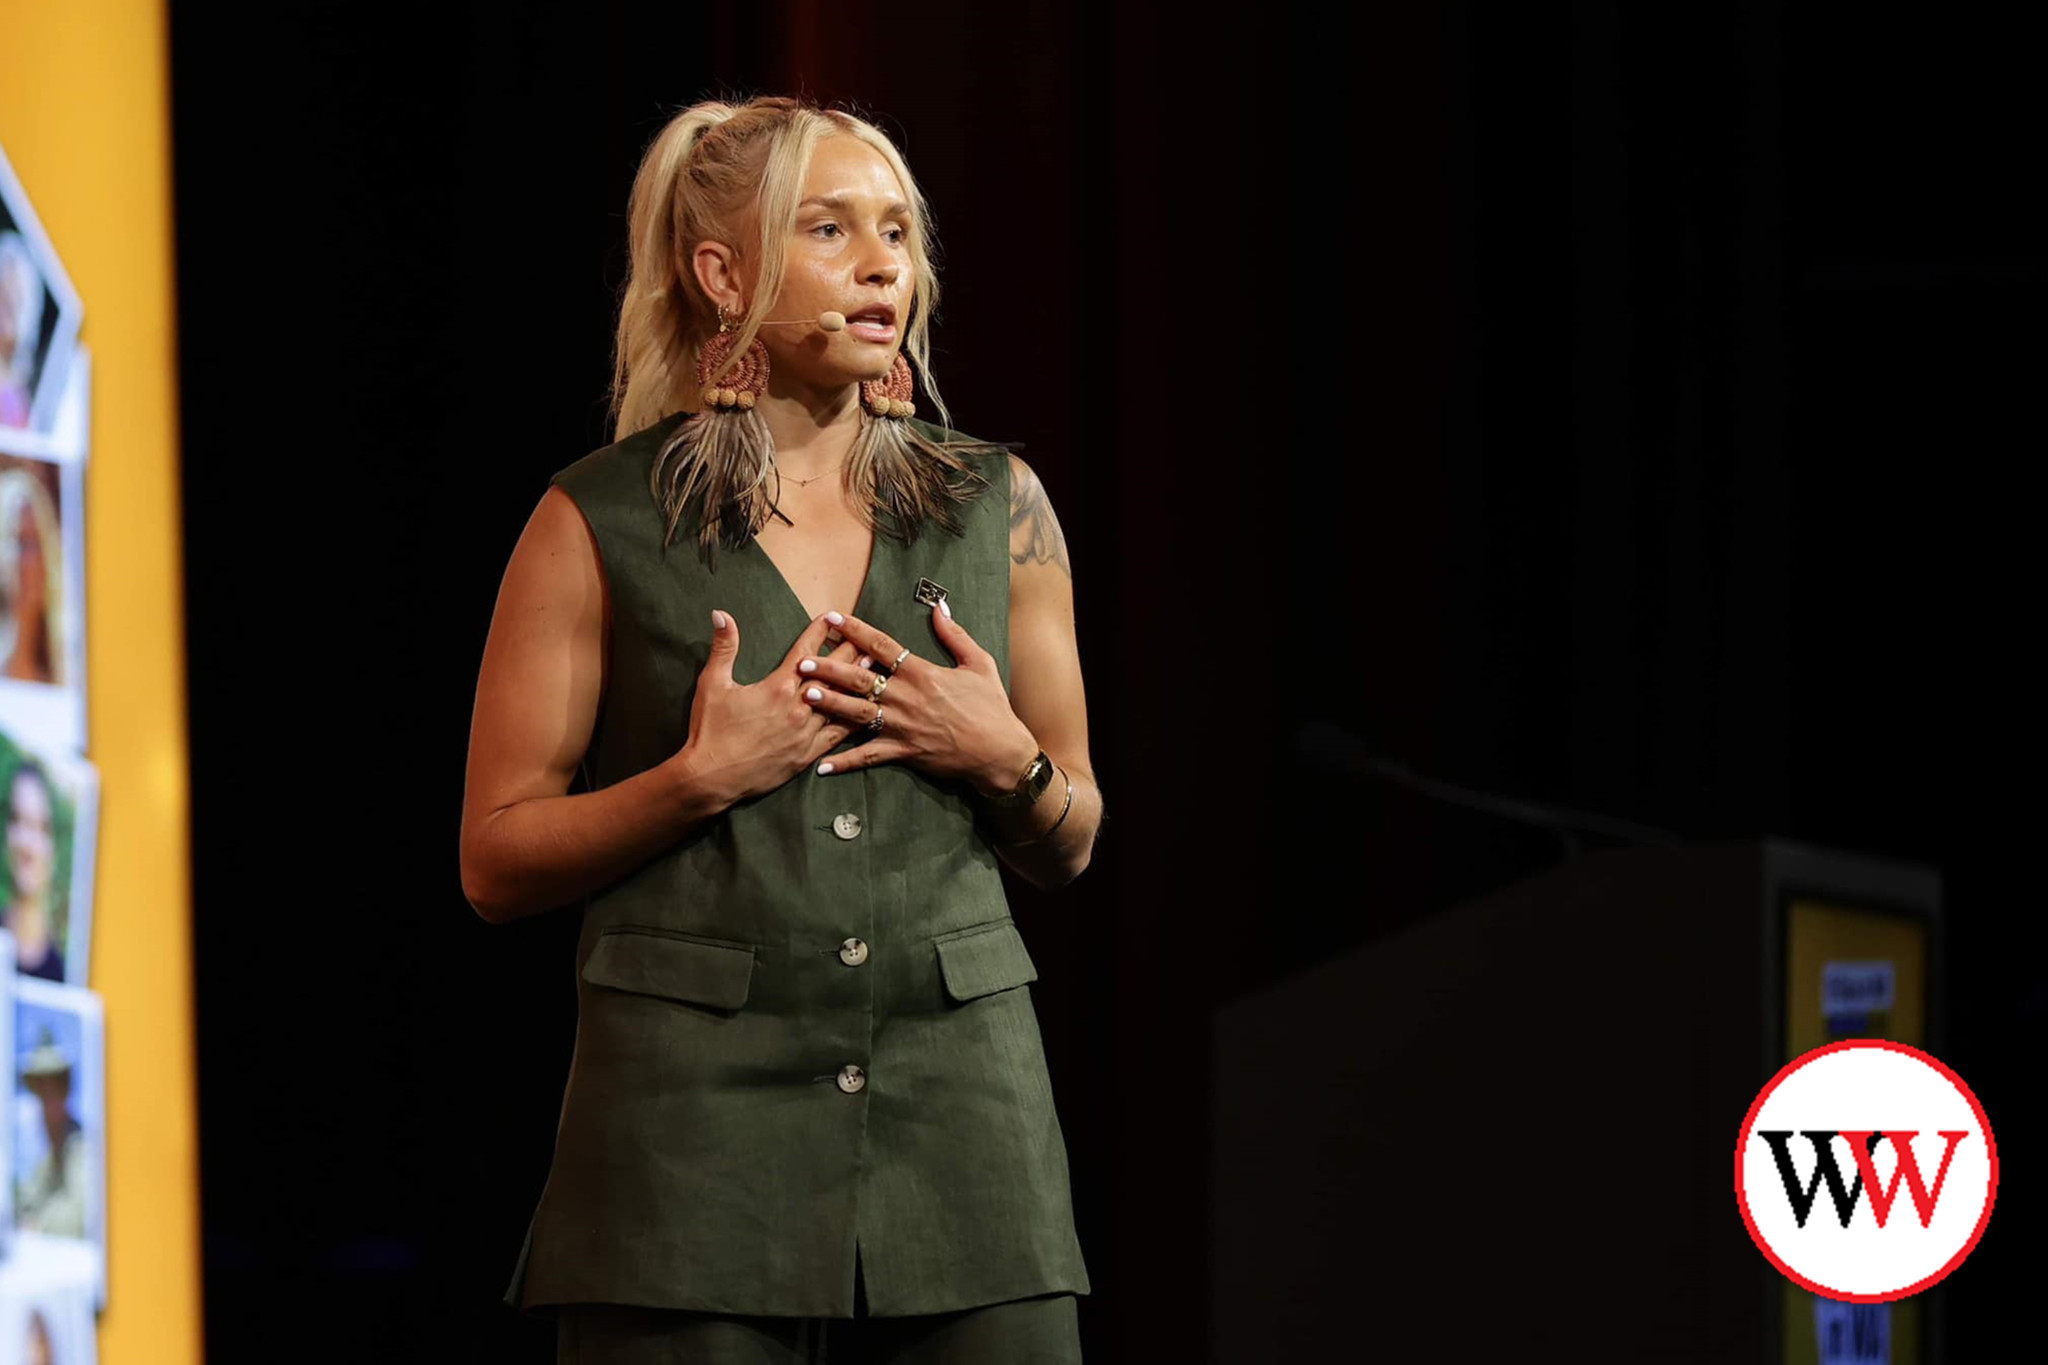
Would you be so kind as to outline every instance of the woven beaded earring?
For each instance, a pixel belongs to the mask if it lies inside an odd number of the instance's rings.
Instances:
[[[860,388],[863,403],[873,415],[884,417],[909,417],[914,415],[912,372],[904,355],[899,350],[889,373],[884,379],[862,382]]]
[[[769,354],[757,335],[730,371],[714,386],[711,379],[731,351],[738,334],[727,317],[725,309],[721,304],[718,308],[719,332],[704,343],[697,359],[697,377],[705,407],[724,411],[751,410],[766,387],[769,368]]]

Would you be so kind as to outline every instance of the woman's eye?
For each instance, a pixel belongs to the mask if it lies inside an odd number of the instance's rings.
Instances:
[[[817,225],[812,229],[813,233],[835,238],[845,235],[839,224],[828,222]],[[899,227],[893,227],[885,230],[884,235],[892,245],[903,245],[907,240],[907,230]]]

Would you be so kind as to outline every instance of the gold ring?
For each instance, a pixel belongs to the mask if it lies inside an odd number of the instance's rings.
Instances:
[[[878,702],[890,681],[890,675],[878,672],[875,676],[867,699]]]

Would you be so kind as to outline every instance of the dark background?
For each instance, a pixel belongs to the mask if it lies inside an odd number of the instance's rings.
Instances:
[[[211,1359],[551,1359],[552,1335],[498,1303],[545,1172],[574,1028],[573,910],[494,929],[463,901],[456,852],[469,707],[499,573],[549,474],[609,439],[602,406],[627,191],[640,150],[671,112],[702,96],[792,92],[855,103],[897,138],[934,203],[946,285],[934,361],[958,426],[1026,444],[1071,541],[1096,767],[1110,810],[1088,874],[1054,897],[1017,885],[1095,1291],[1081,1307],[1091,1359],[1201,1359],[1207,1279],[1207,1018],[1215,1004],[1555,861],[1553,838],[1327,769],[1295,741],[1318,718],[1428,775],[1716,840],[1772,834],[1940,866],[1948,880],[1951,1062],[1986,1102],[2005,1158],[1997,1219],[1949,1292],[1955,1358],[1982,1357],[2030,1292],[2048,948],[2033,872],[2032,604],[2017,582],[2033,538],[2048,227],[2034,193],[2043,109],[2031,35],[1942,11],[1604,4],[1386,6],[1292,30],[1274,13],[1165,14],[1095,5],[582,4],[173,6],[207,1332]],[[1386,1288],[1401,1230],[1361,1228],[1347,1295],[1313,1307],[1331,1339],[1364,1347],[1411,1306]],[[1558,1279],[1562,1313],[1601,1278]]]

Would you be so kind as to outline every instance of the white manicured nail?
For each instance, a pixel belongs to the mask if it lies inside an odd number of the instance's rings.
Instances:
[[[844,622],[844,618],[840,613],[835,610],[826,612],[825,619],[833,625],[842,625]]]
[[[947,598],[941,597],[938,602],[939,608],[950,621],[952,615],[949,602]]]
[[[817,665],[813,659],[807,658],[801,661],[798,665],[800,672],[808,674],[815,671]]]
[[[811,701],[817,701],[822,699],[822,693],[820,689],[814,687],[806,690],[805,697]]]
[[[817,771],[820,775],[829,774],[834,770],[834,764],[829,761],[824,761],[819,764]]]

